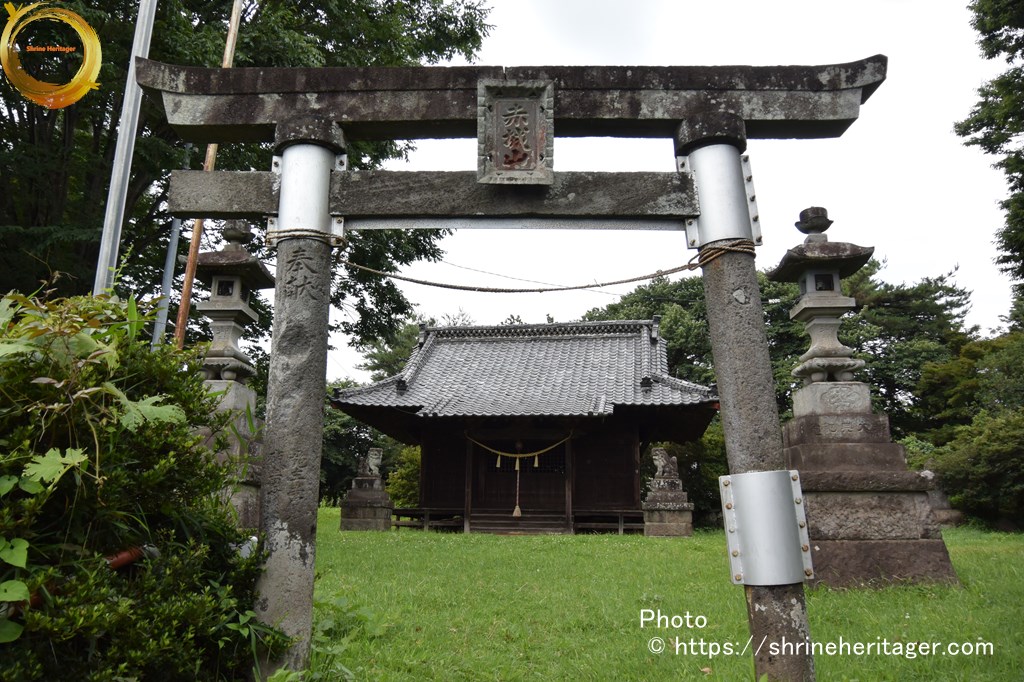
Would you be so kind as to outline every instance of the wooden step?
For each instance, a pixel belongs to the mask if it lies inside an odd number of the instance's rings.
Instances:
[[[568,532],[568,524],[565,514],[545,513],[527,513],[515,518],[509,511],[501,512],[487,510],[483,512],[474,512],[470,519],[470,531],[475,532],[501,534],[559,534]]]

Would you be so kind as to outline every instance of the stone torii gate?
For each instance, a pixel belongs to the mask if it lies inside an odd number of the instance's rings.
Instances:
[[[273,142],[276,155],[271,172],[172,172],[170,200],[172,214],[181,217],[268,219],[268,241],[278,246],[275,312],[264,450],[263,520],[270,556],[260,584],[259,612],[300,642],[283,662],[300,668],[308,659],[312,609],[318,476],[326,367],[331,247],[343,243],[343,230],[425,227],[575,227],[685,230],[688,247],[700,250],[730,474],[783,470],[782,442],[753,256],[761,235],[745,150],[749,138],[816,138],[840,136],[858,116],[860,106],[885,78],[887,58],[877,56],[856,62],[829,66],[571,67],[252,68],[223,70],[174,66],[138,59],[137,79],[144,88],[160,95],[169,122],[184,139],[194,142]],[[679,171],[674,173],[554,173],[552,150],[554,129],[562,136],[663,137],[674,139]],[[480,142],[479,172],[348,172],[344,153],[346,141],[476,137]],[[809,640],[802,585],[797,578],[783,585],[745,584],[751,633],[756,641]],[[814,679],[813,659],[808,655],[770,656],[766,646],[755,654],[755,674],[773,679]]]

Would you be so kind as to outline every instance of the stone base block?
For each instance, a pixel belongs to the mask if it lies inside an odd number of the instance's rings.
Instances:
[[[887,415],[881,414],[821,414],[797,417],[786,423],[783,428],[784,446],[826,443],[891,443],[891,432]]]
[[[784,454],[787,468],[800,470],[801,472],[814,471],[866,471],[870,472],[887,471],[907,471],[904,446],[892,443],[823,443],[797,445],[784,448]]]
[[[218,409],[222,411],[233,410],[244,416],[246,409],[256,404],[256,393],[252,388],[233,380],[216,379],[204,381],[210,393],[220,393]]]
[[[393,506],[389,496],[383,491],[363,491],[352,489],[349,492],[341,503],[341,508],[350,507],[386,507],[390,508]]]
[[[687,502],[687,494],[672,494],[660,495],[656,493],[652,493],[647,496],[642,506],[643,511],[665,510],[670,511],[688,511],[692,512],[695,504]]]
[[[357,477],[353,482],[353,487],[347,494],[341,505],[341,513],[340,530],[373,530],[386,531],[391,530],[393,505],[388,495],[382,488],[379,477]]]
[[[353,481],[352,490],[349,494],[353,492],[374,491],[383,491],[383,487],[381,477],[356,477]]]
[[[390,530],[391,526],[392,508],[390,504],[386,506],[357,506],[348,504],[346,500],[342,505],[342,511],[340,525],[340,530]]]
[[[950,504],[948,497],[942,490],[935,488],[928,491],[929,499],[932,509],[932,517],[935,523],[943,527],[960,525],[965,521],[965,515],[961,511],[953,509]]]
[[[958,526],[964,523],[966,518],[963,512],[951,508],[949,509],[933,509],[932,513],[932,517],[935,523],[941,527],[949,527]]]
[[[935,539],[941,537],[937,527],[931,517],[931,507],[926,492],[836,492],[810,493],[804,492],[809,535],[812,540],[902,540]]]
[[[920,539],[916,540],[812,540],[812,558],[815,574],[814,583],[837,587],[881,586],[895,582],[924,582],[959,583],[944,543],[941,539]]]
[[[241,529],[258,529],[260,525],[260,485],[242,484],[237,486],[231,493],[231,502],[237,513],[237,527]]]
[[[801,472],[801,487],[806,492],[860,492],[864,491],[879,492],[927,492],[934,487],[934,474],[928,471],[816,471]]]
[[[390,513],[386,519],[371,519],[351,518],[343,517],[341,521],[341,525],[340,529],[344,531],[390,531],[391,527]]]
[[[656,537],[688,537],[693,535],[692,510],[662,510],[644,510],[644,517],[645,521],[644,530],[645,536]]]
[[[870,388],[867,384],[859,382],[816,382],[799,389],[793,393],[793,407],[794,417],[802,417],[810,415],[841,414],[845,415],[856,414],[871,414]]]

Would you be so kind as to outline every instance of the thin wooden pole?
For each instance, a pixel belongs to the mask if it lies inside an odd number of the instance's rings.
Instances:
[[[466,445],[465,484],[464,511],[464,516],[463,529],[465,534],[471,532],[470,522],[472,511],[472,485],[474,472],[473,461],[473,443],[467,440]]]
[[[188,319],[190,311],[191,299],[204,223],[203,219],[198,219],[194,222],[191,238],[175,331],[175,341],[178,348],[183,348]],[[232,68],[240,21],[242,0],[234,0],[232,9],[222,62],[222,68]],[[207,172],[213,171],[215,167],[218,145],[214,143],[207,146],[203,169]]]
[[[568,533],[574,534],[573,517],[573,490],[575,477],[573,457],[574,456],[571,439],[565,443],[564,460],[565,494],[565,508]]]

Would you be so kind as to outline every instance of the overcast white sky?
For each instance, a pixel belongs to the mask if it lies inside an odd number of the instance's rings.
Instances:
[[[759,269],[772,268],[803,236],[792,227],[801,209],[814,205],[826,207],[834,222],[829,238],[876,247],[876,256],[889,262],[881,277],[892,282],[911,282],[957,269],[956,282],[974,292],[969,322],[989,331],[1009,309],[1011,283],[994,267],[994,233],[1003,221],[997,203],[1007,195],[1004,177],[978,149],[964,147],[951,128],[970,112],[979,86],[1006,66],[981,59],[964,0],[862,0],[858,2],[713,0],[490,0],[492,29],[476,63],[488,65],[617,65],[828,64],[854,61],[880,53],[889,56],[888,79],[862,107],[860,119],[840,138],[828,140],[751,141],[748,145],[764,236],[757,258]],[[495,286],[528,285],[455,267],[451,264],[547,283],[568,284],[613,280],[678,266],[691,258],[682,232],[462,230],[442,242],[447,263],[416,263],[402,273],[424,279]],[[591,308],[618,300],[616,296],[592,291],[538,294],[474,294],[401,284],[423,315],[438,317],[463,309],[479,324],[495,324],[515,313],[528,323],[544,322],[548,313],[558,321],[574,321]],[[670,140],[556,139],[554,170],[674,171],[674,153]],[[423,141],[410,163],[389,166],[396,170],[474,170],[476,141]],[[361,360],[341,336],[334,338],[327,377],[368,379],[353,366]],[[611,288],[617,295],[631,291],[634,285]]]

